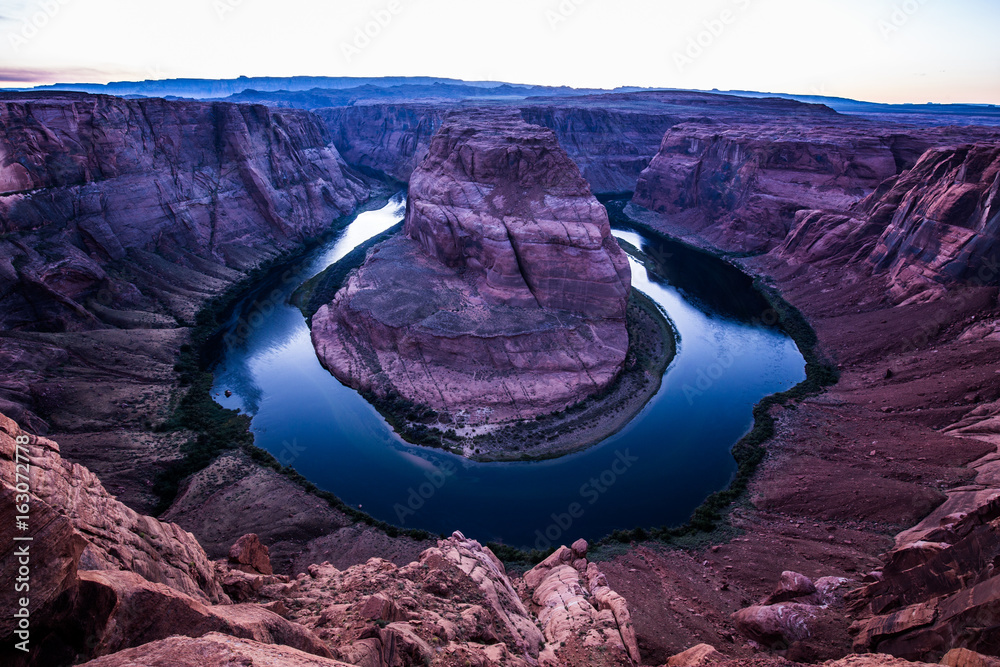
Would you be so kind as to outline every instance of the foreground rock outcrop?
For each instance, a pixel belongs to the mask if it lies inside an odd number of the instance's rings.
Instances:
[[[313,317],[313,340],[322,363],[346,384],[384,398],[397,396],[447,415],[445,421],[476,424],[528,419],[562,409],[606,388],[621,372],[629,346],[625,318],[631,278],[627,258],[612,237],[606,211],[594,198],[575,165],[559,147],[552,133],[504,113],[468,112],[452,115],[433,140],[429,156],[412,178],[404,236],[378,246],[331,303]]]
[[[594,563],[588,563],[586,558],[588,546],[585,540],[579,540],[570,548],[562,546],[541,563],[524,575],[524,582],[543,630],[546,643],[540,662],[544,664],[569,664],[600,647],[601,663],[595,662],[592,655],[590,664],[640,664],[641,658],[632,619],[625,600],[610,588],[604,575]]]
[[[25,434],[15,422],[0,414],[0,460],[2,512],[9,525],[14,525],[14,512],[27,505],[27,519],[19,535],[31,541],[10,543],[0,555],[5,581],[14,581],[26,557],[30,592],[26,597],[31,621],[27,629],[11,614],[20,607],[21,596],[9,586],[0,595],[0,605],[10,611],[0,623],[3,646],[0,652],[5,664],[49,666],[69,664],[180,634],[196,637],[217,631],[262,642],[285,644],[321,655],[330,655],[329,650],[307,630],[258,605],[233,605],[223,589],[225,568],[210,562],[195,537],[176,526],[134,512],[110,496],[90,470],[64,461],[55,442]],[[23,473],[25,460],[30,461],[26,493],[12,484],[18,463]],[[15,649],[15,643],[26,642],[27,652]]]
[[[256,535],[245,535],[232,546],[229,558],[211,563],[194,537],[173,525],[135,514],[109,495],[87,469],[62,461],[56,443],[25,434],[15,423],[0,414],[0,517],[13,525],[17,489],[9,481],[15,478],[18,438],[29,440],[26,450],[34,465],[30,478],[28,526],[22,535],[32,539],[30,629],[22,629],[10,614],[0,620],[0,658],[5,664],[52,667],[86,662],[96,665],[335,665],[396,666],[477,664],[483,667],[556,666],[576,661],[588,665],[638,665],[639,653],[626,600],[610,589],[598,566],[586,560],[586,542],[564,548],[522,578],[510,575],[490,550],[458,533],[422,553],[417,561],[401,567],[379,558],[339,570],[326,562],[294,577],[273,574],[267,548]],[[19,543],[0,554],[0,567],[7,582],[17,577]],[[0,607],[18,609],[17,595],[9,587],[0,592]],[[29,652],[14,649],[15,641],[24,642]]]
[[[956,494],[948,507],[942,508],[916,528],[900,535],[895,549],[888,554],[886,565],[869,585],[855,595],[853,604],[862,617],[852,628],[855,634],[855,649],[862,651],[872,650],[919,660],[935,659],[951,649],[966,649],[993,656],[1000,655],[1000,570],[1000,488],[982,490],[976,496],[987,500],[977,502],[971,494]],[[941,515],[950,509],[960,510],[959,503],[967,510]]]

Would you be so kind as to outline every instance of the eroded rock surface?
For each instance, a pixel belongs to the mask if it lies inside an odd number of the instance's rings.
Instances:
[[[61,457],[58,444],[46,439],[33,437],[28,449],[31,459],[31,491],[33,509],[51,511],[51,520],[30,523],[32,530],[58,530],[65,534],[65,545],[53,553],[59,553],[80,540],[85,540],[77,559],[81,570],[127,570],[205,602],[228,601],[215,576],[214,568],[194,536],[177,526],[135,512],[118,501],[105,490],[96,476],[84,467],[67,462]],[[15,438],[23,433],[14,422],[0,415],[0,467],[5,485],[15,478]]]
[[[641,660],[625,598],[612,591],[597,566],[586,561],[586,541],[563,549],[523,577],[512,577],[490,550],[458,533],[423,552],[417,561],[400,567],[378,557],[340,571],[328,563],[311,566],[296,578],[270,574],[267,550],[256,535],[244,535],[229,550],[230,557],[211,563],[191,535],[151,518],[138,516],[107,495],[87,469],[61,461],[56,444],[39,438],[30,447],[37,465],[31,483],[40,490],[30,493],[32,547],[50,549],[32,572],[32,653],[26,656],[12,650],[14,625],[10,620],[0,625],[3,664],[54,667],[95,659],[96,665],[185,665],[200,655],[205,660],[235,659],[239,664],[370,665],[379,667],[476,664],[485,667],[560,665],[575,661],[590,665],[636,665]],[[17,424],[0,415],[0,472],[4,473],[3,498],[14,495],[6,480],[13,478],[14,438],[24,435]],[[17,559],[5,551],[2,562],[5,574],[13,577]],[[5,608],[16,608],[9,589],[0,599]],[[121,531],[145,530],[132,539]],[[107,523],[95,523],[95,514],[106,516]]]
[[[7,93],[0,95],[0,325],[7,333],[0,340],[0,409],[35,434],[56,434],[68,459],[86,465],[132,508],[148,513],[158,504],[150,482],[178,456],[182,439],[173,434],[153,434],[150,425],[168,418],[178,349],[187,341],[188,325],[205,302],[247,276],[248,271],[322,233],[370,196],[369,184],[343,163],[321,118],[306,112],[234,104],[125,99],[72,93]]]
[[[580,539],[572,548],[562,547],[544,561],[524,575],[524,581],[531,598],[531,603],[544,632],[545,646],[540,659],[541,664],[554,666],[570,662],[582,655],[589,655],[592,665],[640,664],[641,658],[630,614],[624,599],[609,587],[605,577],[594,563],[589,563],[586,558],[588,544]]]
[[[342,382],[382,397],[398,395],[464,423],[488,423],[530,418],[562,409],[606,388],[620,373],[629,347],[625,316],[630,287],[628,260],[611,235],[607,214],[551,133],[505,113],[467,112],[451,116],[433,140],[428,158],[412,177],[404,236],[379,245],[331,303],[318,311],[313,320],[313,340],[321,360]]]
[[[139,647],[123,651],[85,663],[86,667],[206,667],[210,665],[237,665],[247,667],[349,667],[346,663],[313,655],[288,647],[271,645],[218,633],[210,633],[197,639],[179,636],[149,643]]]

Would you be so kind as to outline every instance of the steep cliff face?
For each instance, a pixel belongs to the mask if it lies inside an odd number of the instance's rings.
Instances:
[[[427,159],[412,177],[404,237],[379,245],[331,304],[322,308],[313,319],[313,339],[322,362],[346,384],[384,396],[397,394],[463,422],[482,423],[525,419],[560,410],[609,385],[621,371],[628,348],[625,313],[630,286],[628,261],[611,235],[607,215],[551,132],[528,124],[508,112],[462,112],[451,116],[434,138]]]
[[[578,166],[595,193],[632,192],[639,175],[655,154],[664,133],[675,122],[675,116],[661,111],[580,105],[527,104],[516,107],[527,122],[552,129],[561,145]],[[348,163],[385,173],[405,183],[427,154],[431,139],[449,112],[459,107],[460,103],[414,104],[400,105],[365,105],[317,110],[332,132],[336,145]]]
[[[991,143],[929,150],[913,168],[894,181],[888,191],[869,198],[860,208],[871,224],[885,229],[867,260],[875,272],[888,274],[893,297],[898,300],[926,297],[942,291],[947,284],[977,280],[981,283],[995,284],[1000,248],[1000,144]]]
[[[711,119],[733,123],[768,122],[778,118],[815,122],[834,123],[843,118],[827,107],[781,99],[762,99],[680,91],[657,91],[561,97],[538,97],[516,102],[494,101],[491,106],[517,111],[529,123],[549,128],[555,133],[560,144],[578,166],[595,194],[634,192],[640,174],[656,154],[667,130],[682,122],[702,122]],[[452,100],[393,104],[366,103],[345,107],[316,110],[327,123],[340,151],[349,163],[386,173],[405,182],[426,154],[432,136],[448,112],[475,103]],[[901,151],[907,150],[901,141]]]
[[[631,276],[627,259],[611,235],[607,214],[591,193],[585,180],[549,130],[526,124],[513,114],[469,112],[454,116],[434,138],[426,159],[412,177],[404,232],[419,243],[424,252],[449,267],[461,269],[494,303],[525,307],[534,305],[594,317],[623,318]]]
[[[93,328],[100,315],[88,311],[86,300],[105,289],[116,306],[158,310],[182,316],[170,298],[158,298],[156,280],[139,275],[131,281],[113,276],[114,264],[127,259],[156,274],[164,261],[207,275],[209,280],[225,279],[225,268],[245,269],[327,228],[332,221],[353,209],[368,193],[362,181],[346,168],[319,119],[305,112],[272,112],[263,107],[185,103],[66,94],[0,98],[0,264],[0,323],[6,327]],[[194,274],[179,270],[177,283],[199,283]]]
[[[326,123],[337,149],[350,164],[377,171],[405,183],[426,155],[431,139],[449,111],[457,104],[411,104],[389,105],[374,104],[322,109],[315,111]]]
[[[794,265],[814,262],[847,267],[862,274],[873,274],[886,280],[890,299],[895,303],[918,302],[940,297],[952,286],[960,284],[991,285],[996,284],[1000,215],[1000,144],[991,142],[953,147],[938,147],[927,151],[912,168],[883,182],[872,194],[845,213],[812,210],[800,211],[787,241],[774,251],[775,257]]]
[[[745,251],[769,249],[780,243],[793,225],[795,213],[802,209],[845,211],[896,172],[896,162],[891,149],[880,139],[851,129],[805,128],[796,125],[742,126],[691,123],[675,127],[666,133],[659,152],[639,179],[633,203],[673,219],[686,228],[701,232],[719,245]]]
[[[0,95],[0,329],[0,408],[35,433],[59,433],[70,459],[94,469],[131,507],[150,510],[155,503],[150,483],[181,444],[177,437],[150,433],[149,422],[166,419],[176,378],[173,366],[190,324],[202,304],[245,276],[247,270],[321,233],[368,196],[368,186],[339,156],[321,119],[309,113],[239,105],[136,100],[66,93]]]
[[[529,123],[549,128],[556,134],[560,144],[575,162],[595,193],[613,193],[632,192],[642,171],[656,153],[663,135],[677,120],[676,112],[641,108],[635,109],[581,105],[575,106],[565,105],[525,105],[520,108],[522,117]]]

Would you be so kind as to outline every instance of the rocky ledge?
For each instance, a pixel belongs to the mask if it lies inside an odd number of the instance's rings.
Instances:
[[[411,180],[404,235],[378,246],[330,304],[321,308],[313,318],[313,340],[322,363],[344,383],[383,399],[398,397],[438,412],[446,423],[487,424],[531,419],[566,408],[607,388],[623,370],[629,343],[626,321],[631,276],[627,258],[612,236],[607,214],[551,131],[525,123],[518,115],[505,112],[468,111],[450,115],[433,139],[428,156]]]
[[[24,545],[11,543],[0,549],[0,575],[13,582],[23,551],[32,558],[30,602],[11,587],[0,593],[0,607],[30,614],[30,625],[11,615],[0,621],[0,664],[30,667],[73,665],[267,665],[409,667],[418,665],[547,666],[578,664],[605,666],[638,664],[639,650],[626,600],[611,589],[598,566],[587,560],[588,544],[582,540],[560,550],[521,577],[507,571],[491,550],[457,533],[421,553],[418,560],[401,567],[377,557],[341,570],[327,562],[309,565],[295,577],[273,573],[269,550],[256,535],[243,535],[224,558],[212,563],[194,536],[178,527],[132,511],[112,497],[88,469],[65,461],[56,442],[27,435],[16,423],[0,413],[0,514],[11,523],[15,497],[32,508]],[[28,494],[14,487],[15,465],[29,455],[34,467]]]

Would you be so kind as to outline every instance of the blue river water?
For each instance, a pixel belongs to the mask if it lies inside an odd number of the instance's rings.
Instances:
[[[530,463],[475,463],[445,452],[412,446],[402,441],[361,396],[332,377],[317,361],[303,315],[286,300],[300,284],[350,252],[354,247],[403,220],[405,202],[400,195],[381,210],[362,213],[336,239],[316,250],[308,260],[266,285],[238,305],[231,327],[240,329],[237,343],[223,346],[215,372],[214,394],[220,404],[251,414],[256,443],[318,485],[377,518],[397,525],[447,534],[457,529],[480,541],[543,548],[583,538],[598,539],[617,529],[681,524],[708,495],[727,486],[737,468],[729,450],[752,426],[752,407],[765,396],[788,389],[805,379],[804,360],[792,340],[779,329],[767,326],[766,304],[747,277],[722,261],[680,245],[650,239],[635,231],[616,230],[614,234],[658,261],[656,276],[632,257],[633,286],[656,301],[672,321],[679,336],[678,354],[665,373],[661,390],[625,429],[586,451],[549,461]]]

